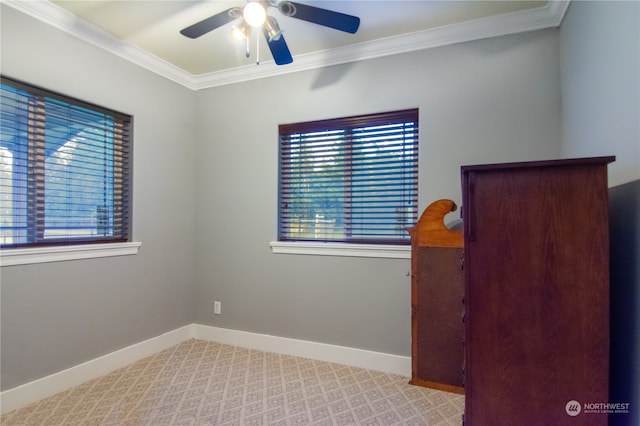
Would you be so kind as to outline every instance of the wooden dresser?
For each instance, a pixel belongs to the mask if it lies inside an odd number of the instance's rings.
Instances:
[[[607,164],[615,160],[614,156],[593,158],[489,165],[462,166],[464,218],[465,322],[465,426],[511,425],[607,425],[607,414],[586,412],[584,403],[608,403],[609,350],[609,262]]]
[[[412,248],[412,300],[412,373],[411,384],[464,394],[462,386],[463,343],[462,302],[464,287],[464,278],[461,264],[463,239],[461,230],[451,230],[444,225],[444,216],[458,208],[452,200],[437,200],[427,207],[414,227],[408,229],[411,236]]]

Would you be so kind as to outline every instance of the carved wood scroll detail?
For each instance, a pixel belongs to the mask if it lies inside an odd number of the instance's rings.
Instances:
[[[414,241],[416,241],[418,246],[437,247],[452,247],[459,248],[463,247],[463,235],[462,230],[453,230],[447,227],[444,222],[444,217],[449,213],[457,210],[457,206],[454,201],[447,199],[440,199],[430,204],[424,211],[415,226],[407,229]]]

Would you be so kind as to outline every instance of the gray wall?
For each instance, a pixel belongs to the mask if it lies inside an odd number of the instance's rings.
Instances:
[[[616,162],[609,166],[610,185],[614,186],[640,178],[640,3],[633,1],[578,1],[571,2],[561,27],[561,51],[563,136],[561,149],[563,156],[582,156],[617,155]]]
[[[640,9],[640,2],[572,2],[563,21],[560,33],[563,106],[563,131],[562,150],[564,156],[616,155],[616,162],[609,166],[610,196],[611,248],[611,310],[612,314],[611,353],[611,402],[631,403],[632,415],[611,416],[611,425],[640,425]]]
[[[420,107],[420,210],[438,198],[461,199],[459,169],[462,164],[556,158],[559,154],[560,134],[560,78],[557,30],[547,30],[468,43],[204,90],[197,94],[198,132],[198,213],[196,318],[198,323],[409,356],[410,352],[410,295],[409,260],[372,259],[272,254],[268,243],[277,238],[277,124],[354,115],[415,107]],[[213,300],[222,300],[222,316],[213,315]]]
[[[134,239],[144,243],[138,255],[113,258],[6,267],[1,269],[1,355],[2,389],[9,389],[193,322],[193,306],[195,275],[195,93],[93,46],[1,5],[1,65],[3,74],[130,114],[134,114]]]

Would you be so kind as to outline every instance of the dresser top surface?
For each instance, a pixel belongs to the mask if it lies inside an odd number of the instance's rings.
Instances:
[[[465,165],[460,167],[462,172],[479,171],[483,171],[507,169],[539,168],[546,167],[576,166],[591,165],[606,165],[615,161],[615,156],[602,156],[600,157],[574,158],[566,159],[535,161],[515,162],[491,164]]]

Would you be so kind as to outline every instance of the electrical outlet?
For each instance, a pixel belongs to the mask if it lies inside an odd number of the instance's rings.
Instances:
[[[218,314],[217,315],[221,314],[221,302],[219,301],[214,301],[214,314]]]

